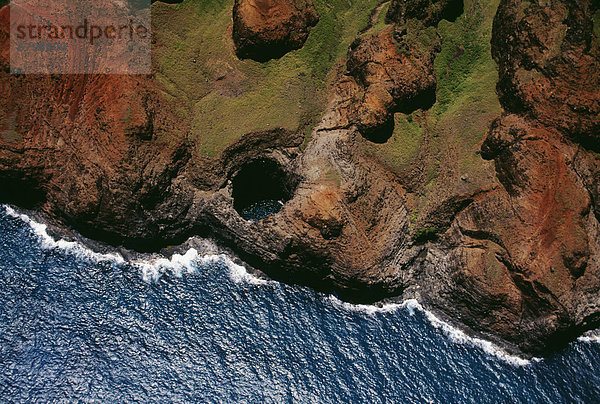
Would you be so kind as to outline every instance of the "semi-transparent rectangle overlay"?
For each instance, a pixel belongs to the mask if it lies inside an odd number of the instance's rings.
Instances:
[[[150,0],[10,0],[10,64],[12,74],[151,74],[151,25]]]

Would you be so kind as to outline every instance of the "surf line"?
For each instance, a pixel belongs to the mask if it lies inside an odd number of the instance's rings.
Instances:
[[[600,330],[596,330],[591,333],[587,333],[581,336],[577,339],[578,342],[589,343],[600,343]]]
[[[79,258],[91,260],[97,262],[104,262],[108,261],[120,264],[124,263],[125,259],[118,253],[107,253],[109,254],[95,252],[80,243],[73,241],[68,241],[63,239],[55,240],[47,231],[47,225],[37,222],[25,214],[19,212],[7,205],[3,205],[7,215],[14,218],[19,219],[31,227],[33,233],[40,241],[41,247],[48,250],[53,249],[58,249],[66,251],[74,255]]]
[[[61,239],[55,240],[47,231],[47,225],[37,222],[25,214],[19,212],[7,205],[2,205],[7,215],[21,220],[29,226],[34,234],[40,241],[42,249],[59,249],[74,254],[77,258],[90,260],[96,262],[112,262],[118,264],[128,264],[141,270],[143,279],[147,282],[156,282],[164,273],[170,273],[178,277],[196,272],[199,266],[221,263],[228,268],[230,277],[235,283],[245,283],[253,285],[266,285],[275,281],[268,280],[257,277],[250,273],[245,267],[234,262],[231,258],[224,254],[213,254],[201,255],[195,248],[191,248],[183,254],[173,254],[170,259],[156,254],[142,259],[126,261],[120,253],[98,253],[78,242]],[[536,358],[528,360],[507,353],[490,341],[466,335],[463,331],[445,322],[423,308],[421,304],[415,299],[409,299],[400,304],[393,303],[380,306],[372,305],[356,305],[344,302],[331,295],[326,298],[330,303],[347,311],[361,312],[368,315],[393,312],[402,309],[407,309],[410,315],[414,315],[415,310],[421,311],[433,327],[442,331],[452,342],[460,344],[468,344],[479,348],[489,355],[496,357],[514,366],[527,366],[542,359]],[[600,336],[582,336],[578,340],[582,342],[600,342]]]
[[[378,313],[388,313],[400,310],[407,310],[412,317],[416,311],[422,312],[429,323],[436,329],[440,330],[451,342],[462,345],[467,345],[481,349],[488,355],[496,358],[515,367],[521,367],[528,366],[536,362],[540,362],[542,358],[525,359],[508,353],[492,342],[478,337],[471,337],[461,330],[440,319],[432,313],[428,311],[415,299],[408,299],[401,303],[388,303],[381,306],[373,305],[356,305],[342,301],[331,295],[326,298],[330,303],[347,311],[351,311],[363,313],[367,315],[374,315]]]
[[[98,253],[83,244],[76,241],[69,241],[62,239],[56,240],[48,233],[46,224],[40,223],[23,213],[18,212],[9,205],[1,205],[8,216],[21,220],[30,227],[34,235],[40,242],[41,247],[47,250],[58,249],[74,255],[78,258],[97,262],[111,262],[117,264],[128,264],[141,270],[143,279],[148,282],[156,282],[164,273],[170,273],[177,277],[195,272],[199,266],[220,263],[224,264],[229,270],[231,279],[236,283],[246,283],[254,285],[266,285],[271,281],[254,276],[243,266],[235,263],[231,258],[224,254],[200,254],[197,249],[191,248],[183,254],[174,253],[170,258],[157,254],[153,254],[139,259],[127,260],[119,253]]]
[[[228,256],[224,254],[211,254],[201,255],[195,248],[191,248],[184,254],[173,254],[170,259],[161,256],[148,258],[141,260],[130,261],[130,264],[141,269],[143,275],[143,279],[148,282],[156,282],[163,274],[168,272],[178,277],[186,273],[189,274],[196,272],[199,267],[220,263],[228,268],[231,280],[236,283],[245,283],[253,285],[266,285],[273,281],[268,280],[257,277],[252,274],[242,265],[237,264]]]

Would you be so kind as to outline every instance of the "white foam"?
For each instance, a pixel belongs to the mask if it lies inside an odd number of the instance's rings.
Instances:
[[[12,217],[19,219],[29,225],[35,235],[40,241],[42,249],[60,249],[75,255],[80,258],[87,259],[97,262],[104,262],[108,261],[120,264],[126,262],[119,253],[98,253],[79,243],[74,241],[69,241],[62,239],[56,240],[48,234],[46,224],[39,223],[35,221],[28,216],[17,212],[9,206],[3,205],[7,214]]]
[[[418,301],[412,299],[410,304],[415,308],[423,312],[428,320],[434,328],[440,329],[453,342],[459,344],[468,344],[483,350],[488,355],[493,356],[511,365],[520,367],[530,365],[534,362],[540,362],[541,358],[534,358],[530,360],[513,355],[507,353],[499,347],[490,341],[475,337],[469,336],[459,329],[454,327],[440,319],[432,313],[423,308]]]
[[[342,301],[336,297],[332,295],[328,295],[326,298],[330,303],[347,311],[361,312],[368,315],[372,315],[378,313],[386,313],[393,312],[406,307],[406,302],[401,304],[393,304],[395,303],[384,304],[380,306],[372,305],[353,304]]]
[[[143,279],[148,282],[156,282],[165,272],[179,277],[196,271],[198,266],[207,265],[217,262],[222,262],[229,269],[231,279],[237,283],[247,283],[255,285],[264,285],[270,283],[249,273],[245,267],[237,264],[224,254],[211,254],[201,255],[195,248],[191,248],[183,254],[173,254],[170,259],[159,255],[154,255],[147,258],[131,260],[129,264],[141,270]],[[120,253],[99,253],[92,250],[80,243],[63,239],[55,240],[47,231],[47,225],[37,222],[25,214],[19,213],[9,206],[2,205],[9,216],[19,219],[29,225],[35,235],[39,239],[41,247],[45,249],[59,249],[75,255],[79,258],[91,260],[95,262],[108,261],[120,264],[127,263]]]
[[[130,264],[140,269],[144,280],[150,282],[156,281],[165,273],[171,273],[176,276],[195,272],[199,266],[220,262],[224,263],[229,269],[231,279],[237,283],[246,283],[254,285],[265,285],[273,282],[253,275],[243,266],[236,264],[227,256],[223,254],[216,254],[202,255],[194,248],[190,248],[185,254],[174,254],[170,259],[160,256],[154,256],[147,259],[129,261]],[[449,337],[451,341],[461,344],[469,344],[478,347],[488,354],[503,360],[515,366],[528,366],[532,361],[508,354],[491,342],[478,338],[470,337],[460,330],[439,319],[433,314],[424,309],[418,301],[414,299],[407,300],[400,304],[385,304],[380,306],[370,305],[356,305],[344,302],[333,296],[328,296],[327,300],[333,304],[348,311],[362,312],[368,315],[393,312],[399,309],[407,309],[411,316],[417,310],[422,311],[430,323]],[[56,240],[47,233],[47,225],[35,221],[28,216],[17,212],[9,206],[3,205],[8,215],[19,219],[28,224],[40,241],[43,249],[61,249],[82,258],[98,262],[108,261],[123,265],[126,261],[119,253],[97,253],[80,243],[62,239]],[[585,335],[577,340],[584,342],[600,342],[600,335]],[[533,361],[541,360],[534,357]]]
[[[267,285],[269,281],[257,277],[249,273],[244,266],[236,264],[227,256],[223,254],[213,254],[201,255],[195,248],[191,248],[184,254],[175,254],[169,259],[159,256],[141,260],[131,261],[130,264],[138,268],[142,271],[143,279],[148,282],[156,282],[164,273],[169,273],[179,277],[185,274],[193,273],[200,267],[216,263],[222,263],[230,270],[230,278],[236,283],[246,283],[256,285]]]
[[[233,262],[229,257],[223,255],[222,257],[230,271],[230,275],[232,280],[237,283],[247,283],[255,285],[266,285],[273,281],[271,281],[257,277],[248,272],[246,268]]]
[[[581,336],[577,339],[579,342],[590,343],[600,343],[600,334],[598,334],[599,331],[595,331],[594,333],[590,334],[585,334]]]
[[[185,273],[193,273],[196,269],[194,263],[199,261],[201,258],[205,260],[211,258],[210,256],[206,257],[200,257],[197,250],[191,247],[185,254],[173,254],[170,259],[161,256],[157,256],[142,260],[129,261],[129,264],[141,270],[143,279],[148,282],[155,282],[165,273],[170,273],[180,278]]]
[[[201,255],[195,248],[191,248],[184,254],[175,254],[169,259],[159,256],[141,260],[131,261],[130,264],[138,268],[142,271],[143,279],[148,282],[156,282],[164,273],[169,273],[179,277],[185,274],[193,273],[200,267],[210,265],[216,263],[222,263],[229,269],[230,278],[236,283],[246,283],[256,285],[266,285],[269,281],[257,277],[249,273],[244,266],[236,264],[227,256],[223,254],[213,254]]]
[[[414,299],[409,299],[400,304],[385,304],[381,306],[369,305],[356,305],[340,301],[340,300],[333,296],[328,296],[327,300],[337,306],[349,311],[361,312],[370,315],[395,311],[399,309],[406,309],[410,315],[414,315],[416,310],[423,312],[430,323],[433,327],[442,331],[453,343],[462,344],[468,344],[483,350],[487,354],[501,360],[514,366],[525,366],[529,365],[533,362],[537,362],[542,359],[536,358],[529,360],[508,354],[492,342],[479,338],[469,336],[459,329],[443,321],[432,313],[424,309],[420,303]]]

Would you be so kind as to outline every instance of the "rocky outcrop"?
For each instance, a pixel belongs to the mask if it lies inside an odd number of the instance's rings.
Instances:
[[[594,2],[581,1],[569,2],[554,2],[550,5],[512,1],[502,2],[495,19],[492,53],[498,65],[501,76],[498,85],[498,93],[505,109],[510,112],[527,116],[549,127],[555,128],[573,140],[597,151],[600,143],[600,63],[597,39],[594,39],[593,24]]]
[[[538,355],[559,348],[587,329],[600,326],[600,159],[597,154],[598,114],[598,39],[593,32],[592,5],[589,1],[528,2],[501,0],[494,27],[491,47],[499,69],[498,93],[505,113],[493,122],[481,149],[482,167],[492,160],[496,177],[473,189],[441,184],[443,199],[431,201],[426,220],[436,228],[435,234],[420,232],[410,222],[415,209],[405,179],[379,164],[361,148],[362,141],[386,142],[394,113],[430,108],[437,84],[433,66],[441,44],[435,28],[441,18],[456,18],[449,10],[462,10],[462,1],[391,1],[387,19],[394,25],[366,32],[350,46],[345,70],[334,71],[329,105],[305,146],[303,132],[277,129],[249,133],[212,160],[198,156],[152,76],[14,76],[0,69],[0,185],[2,201],[33,205],[50,217],[97,239],[141,250],[155,250],[194,235],[213,237],[236,252],[243,260],[274,278],[307,285],[354,302],[373,302],[386,298],[416,298],[443,317],[464,325],[467,330],[506,344],[507,349]],[[305,16],[310,6],[286,2],[237,2],[234,15],[241,15],[240,5],[255,4],[246,12],[262,18],[254,31],[289,36],[289,21],[315,21]],[[259,221],[244,221],[238,211],[261,199],[278,198],[285,202],[280,211]],[[7,66],[6,35],[0,32],[0,66]],[[280,42],[272,38],[247,42],[254,50]],[[253,175],[268,180],[258,187],[246,185]]]
[[[349,52],[347,65],[348,75],[354,79],[359,88],[349,105],[350,120],[367,139],[376,142],[385,142],[393,130],[393,114],[399,110],[408,111],[434,105],[436,82],[433,70],[435,55],[439,48],[439,41],[436,36],[421,50],[417,50],[415,45],[411,46],[405,41],[394,39],[394,29],[390,27],[377,34],[360,38],[353,43]],[[401,45],[407,46],[402,52],[398,51]]]
[[[312,0],[236,0],[233,9],[233,37],[238,57],[243,58],[248,58],[263,62],[274,58],[278,58],[291,51],[301,48],[308,37],[311,28],[316,25],[319,20],[317,12]]]
[[[418,109],[428,109],[435,103],[436,79],[434,72],[434,61],[441,48],[441,42],[436,30],[426,27],[436,27],[441,20],[450,17],[455,18],[462,13],[463,2],[459,1],[425,1],[415,2],[391,1],[386,20],[395,24],[374,34],[359,37],[352,44],[348,53],[347,73],[354,88],[352,98],[348,100],[346,106],[340,105],[342,116],[347,115],[350,125],[354,125],[365,138],[376,143],[384,143],[392,134],[394,127],[394,112],[410,113]]]
[[[500,221],[495,213],[502,208],[493,209],[491,213],[476,211],[477,225],[469,217],[467,227],[462,223],[463,217],[473,215],[473,207],[469,207],[457,218],[463,230],[474,227],[488,235],[494,235],[494,241],[502,246],[504,263],[523,298],[521,320],[527,319],[532,337],[522,339],[519,344],[527,350],[535,350],[535,345],[558,341],[597,324],[596,302],[592,295],[599,290],[597,253],[598,249],[598,206],[595,202],[596,180],[589,168],[598,165],[598,154],[585,150],[598,148],[598,109],[600,98],[598,83],[599,53],[592,30],[592,4],[586,1],[545,4],[505,1],[500,5],[494,24],[492,51],[500,72],[498,91],[501,102],[507,113],[495,121],[482,148],[482,157],[494,160],[498,179],[504,187],[491,200],[502,201],[506,213]]]

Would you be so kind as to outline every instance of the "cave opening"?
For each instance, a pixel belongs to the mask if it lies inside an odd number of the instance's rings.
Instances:
[[[395,126],[394,117],[392,113],[387,120],[381,124],[373,127],[360,128],[359,131],[362,136],[369,141],[378,144],[384,144],[390,139],[393,134]]]
[[[398,103],[394,111],[395,112],[399,112],[407,115],[419,110],[427,111],[433,107],[436,101],[436,85],[433,85],[428,88],[414,96],[413,97],[407,98]]]
[[[464,0],[451,0],[447,4],[442,11],[441,18],[446,20],[450,22],[455,22],[464,12]]]
[[[273,160],[269,159],[257,159],[243,166],[234,176],[232,180],[232,194],[234,203],[234,207],[239,214],[246,220],[256,221],[268,216],[276,213],[280,210],[284,203],[291,199],[295,188],[293,180],[289,174],[284,171],[280,164]]]
[[[18,174],[8,174],[0,180],[0,203],[12,204],[27,209],[35,209],[46,203],[46,196],[41,185],[38,180]]]
[[[401,113],[407,115],[419,110],[426,111],[432,108],[436,101],[436,86],[433,85],[414,96],[404,99],[396,104],[388,118],[382,123],[376,126],[368,127],[362,127],[359,123],[359,131],[364,138],[373,143],[382,144],[386,143],[393,135],[395,127],[395,122],[394,113]]]

